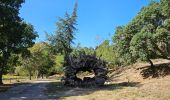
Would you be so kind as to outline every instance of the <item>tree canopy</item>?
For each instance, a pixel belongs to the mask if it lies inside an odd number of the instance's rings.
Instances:
[[[75,24],[76,26],[77,14],[77,2],[76,2],[73,10],[72,15],[69,15],[66,11],[65,16],[65,18],[59,18],[59,20],[56,24],[57,28],[57,30],[55,34],[48,37],[48,39],[50,43],[53,47],[55,52],[58,53],[60,53],[64,55],[64,67],[67,63],[67,60],[66,62],[67,57],[71,54],[72,50],[72,46],[70,46],[74,43],[73,40],[75,39],[74,34],[77,29],[76,30]]]
[[[33,26],[30,24],[25,23],[27,22],[23,22],[23,20],[19,15],[19,11],[22,3],[24,3],[24,0],[0,0],[0,38],[1,36],[0,41],[0,84],[2,84],[2,76],[4,68],[6,68],[8,60],[12,53],[17,54],[21,53],[24,55],[28,53],[27,50],[27,48],[33,46],[34,42],[33,40],[37,37],[37,33],[35,32]]]
[[[119,56],[119,57],[123,59],[123,61],[128,61],[128,63],[132,63],[138,60],[138,59],[148,61],[152,64],[152,61],[149,59],[156,58],[163,58],[168,59],[169,57],[169,46],[170,40],[169,35],[170,37],[169,26],[169,18],[168,12],[170,8],[169,7],[170,2],[167,0],[162,0],[159,2],[153,1],[147,6],[142,8],[140,12],[138,14],[127,26],[123,26],[117,27],[117,29],[113,38],[113,42],[116,47],[115,49]]]
[[[41,77],[43,78],[44,76],[48,76],[48,75],[50,71],[54,65],[55,64],[53,54],[51,50],[51,48],[47,43],[43,42],[44,43],[36,43],[33,47],[29,48],[30,52],[30,55],[25,57],[21,59],[22,64],[21,66],[23,70],[27,71],[27,72],[29,75],[31,81],[31,77],[34,73],[34,76],[36,73],[36,77],[42,76]]]

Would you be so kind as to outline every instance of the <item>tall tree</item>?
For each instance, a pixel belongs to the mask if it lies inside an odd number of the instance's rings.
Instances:
[[[154,66],[151,60],[152,57],[155,52],[156,55],[155,49],[154,51],[154,46],[152,44],[154,40],[151,32],[152,28],[151,29],[152,25],[147,25],[149,26],[146,26],[141,30],[142,31],[138,33],[132,38],[130,47],[132,55],[134,55],[132,56],[141,60],[149,61],[151,65],[152,68]]]
[[[140,12],[138,14],[127,26],[123,27],[118,27],[116,31],[115,35],[113,39],[114,44],[116,48],[115,49],[118,54],[123,62],[129,60],[130,63],[132,63],[138,60],[138,59],[145,60],[149,61],[151,64],[151,66],[153,66],[152,61],[149,59],[154,58],[158,58],[156,57],[162,58],[169,59],[169,55],[170,35],[169,28],[170,30],[169,23],[169,14],[168,14],[170,10],[169,4],[170,4],[169,0],[162,0],[159,2],[153,1],[147,6],[142,8]]]
[[[163,19],[164,17],[163,23],[164,21],[163,29],[160,28],[158,29],[162,29],[159,31],[161,31],[165,34],[166,33],[167,34],[169,32],[170,28],[170,1],[168,0],[160,0],[160,6],[163,17],[164,15]],[[169,56],[170,56],[170,41],[166,42],[167,51]],[[163,31],[164,30],[164,33]]]
[[[12,52],[13,53],[21,53],[22,51],[23,55],[25,51],[26,52],[28,47],[31,47],[34,43],[34,41],[33,41],[36,37],[37,35],[32,25],[24,23],[20,17],[19,16],[19,11],[22,3],[24,3],[24,0],[0,0],[0,38],[1,36],[0,41],[0,84],[4,84],[2,82],[2,76],[4,69],[5,68],[6,68],[8,60]]]
[[[165,18],[165,17],[162,13],[161,7],[162,5],[158,2],[151,2],[149,6],[142,9],[140,13],[139,12],[139,16],[141,16],[141,21],[139,22],[144,22],[139,26],[142,26],[139,33],[138,31],[133,37],[131,41],[131,45],[130,48],[132,49],[132,53],[134,56],[137,52],[138,54],[138,58],[145,58],[145,60],[149,61],[152,67],[153,67],[153,64],[151,60],[149,59],[152,58],[160,57],[163,58],[168,59],[168,54],[167,50],[168,44],[170,40],[169,35],[170,37],[170,33],[167,29],[167,20],[163,18]],[[136,48],[136,50],[133,49]]]
[[[130,64],[133,62],[132,53],[131,55],[129,48],[130,50],[129,46],[130,48],[130,43],[132,36],[132,35],[136,30],[137,29],[133,28],[132,29],[133,25],[131,22],[128,27],[126,26],[121,26],[117,27],[115,34],[113,38],[113,47],[114,45],[113,51],[115,52],[115,56],[113,57],[115,57],[117,61],[116,62],[119,66],[123,65]]]
[[[53,35],[48,38],[50,42],[50,43],[54,48],[56,52],[61,53],[65,55],[65,60],[66,62],[66,58],[72,51],[71,44],[75,43],[73,41],[74,37],[75,39],[74,34],[76,30],[77,30],[75,26],[76,25],[77,15],[77,3],[76,1],[71,17],[66,11],[65,18],[59,18],[59,20],[56,24],[57,26],[57,30],[55,34],[56,35]]]

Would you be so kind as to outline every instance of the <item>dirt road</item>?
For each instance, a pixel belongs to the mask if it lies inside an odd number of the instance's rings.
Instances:
[[[17,86],[10,89],[4,93],[0,93],[0,100],[36,100],[34,99],[39,100],[46,100],[46,98],[44,94],[45,86],[49,83],[53,81],[42,80],[40,81],[34,81],[30,83]]]

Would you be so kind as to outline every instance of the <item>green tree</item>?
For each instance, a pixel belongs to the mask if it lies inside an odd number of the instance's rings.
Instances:
[[[169,1],[165,0],[161,0],[161,2],[152,1],[148,6],[142,8],[141,10],[135,18],[126,26],[122,27],[118,27],[115,34],[113,38],[113,43],[115,46],[115,50],[119,58],[120,56],[119,62],[123,64],[127,64],[123,62],[129,61],[127,62],[131,63],[135,62],[139,59],[142,60],[146,60],[150,62],[152,67],[153,67],[152,61],[149,59],[156,58],[162,58],[169,59],[169,44],[170,40],[169,35],[170,37],[170,32],[168,31],[170,27],[169,26],[169,19],[168,14],[167,16],[170,7],[166,5],[169,5]],[[166,15],[165,12],[165,11],[167,11]]]
[[[112,61],[113,63],[113,50],[109,43],[109,40],[105,40],[104,42],[97,47],[95,51],[96,51],[96,56],[99,57],[104,60],[111,63]]]
[[[91,47],[87,48],[89,47],[81,47],[79,43],[77,46],[78,47],[73,48],[73,50],[71,54],[72,55],[75,57],[79,57],[80,55],[80,54],[93,55],[95,54],[95,49]]]
[[[6,67],[3,72],[3,74],[12,74],[10,75],[15,74],[15,71],[16,67],[21,63],[18,61],[19,57],[18,54],[11,54],[11,55],[8,60],[7,63]]]
[[[64,64],[64,55],[63,55],[59,53],[56,55],[55,56],[55,64],[53,68],[51,70],[50,68],[50,73],[51,75],[58,74],[62,74],[64,70],[63,66]]]
[[[23,58],[21,61],[22,65],[20,66],[21,67],[16,69],[19,70],[17,69],[21,70],[17,72],[21,72],[20,71],[23,72],[24,70],[24,74],[28,74],[29,78],[29,80],[31,80],[34,73],[36,72],[37,68],[35,65],[38,64],[34,61],[37,59],[31,56],[33,55],[29,55],[29,58],[28,56]],[[23,74],[23,73],[22,72],[22,74]]]
[[[160,6],[162,13],[163,14],[165,18],[170,18],[170,1],[168,0],[160,0],[160,2],[161,6]]]
[[[55,34],[56,35],[49,36],[48,39],[50,43],[54,48],[57,53],[61,53],[65,55],[65,60],[66,62],[66,58],[72,51],[72,49],[71,44],[75,43],[73,41],[74,37],[75,39],[74,34],[76,30],[77,30],[75,26],[76,25],[77,15],[77,1],[74,7],[74,9],[71,16],[66,12],[65,17],[66,18],[59,18],[59,20],[56,24],[57,26],[57,30]]]
[[[50,70],[54,65],[54,58],[52,53],[51,48],[47,43],[43,42],[44,43],[36,43],[33,47],[29,48],[31,54],[29,55],[31,56],[24,57],[23,61],[22,59],[22,63],[23,69],[25,69],[28,73],[31,80],[31,77],[33,74],[37,76],[35,77],[41,76],[43,79],[44,75],[47,76],[49,74]]]
[[[12,53],[13,54],[20,53],[25,54],[27,50],[27,48],[32,46],[34,44],[33,40],[37,37],[36,31],[35,33],[33,26],[29,24],[22,22],[22,20],[19,16],[19,10],[21,6],[21,4],[25,1],[23,0],[0,0],[0,38],[1,36],[0,41],[0,84],[4,84],[2,82],[2,75],[4,71],[5,68],[7,68],[7,64],[9,59]]]
[[[113,45],[114,57],[116,61],[114,61],[116,65],[120,66],[130,64],[133,62],[132,54],[131,54],[129,49],[130,45],[130,40],[131,42],[132,34],[137,30],[133,28],[132,29],[133,24],[131,22],[128,27],[122,26],[117,27],[115,34],[113,38]]]
[[[133,37],[130,44],[131,44],[130,46],[131,52],[133,56],[134,57],[140,59],[144,61],[149,61],[151,65],[152,68],[154,66],[151,60],[151,58],[154,58],[152,57],[155,53],[156,54],[155,50],[152,44],[154,42],[153,35],[151,32],[152,28],[151,29],[152,25],[149,25],[145,27],[141,30],[142,31],[138,33],[134,36]]]
[[[88,47],[82,47],[84,48],[80,48],[79,52],[82,53],[84,52],[85,54],[90,55],[94,55],[95,53],[95,49],[91,47],[87,48]]]
[[[144,23],[141,25],[139,25],[143,27],[140,30],[140,32],[137,32],[133,37],[131,41],[131,46],[130,48],[134,49],[133,50],[132,54],[135,55],[137,52],[138,54],[138,58],[144,58],[150,62],[152,67],[153,67],[153,64],[151,60],[149,59],[152,58],[160,57],[163,58],[168,59],[168,45],[170,40],[169,35],[170,37],[170,33],[167,28],[168,25],[167,24],[168,21],[165,19],[164,20],[165,16],[161,13],[164,12],[160,9],[162,8],[160,4],[161,3],[155,2],[151,2],[149,6],[144,8],[139,14],[140,17],[141,15],[141,21],[139,21]],[[135,47],[137,49],[135,50],[134,50]]]

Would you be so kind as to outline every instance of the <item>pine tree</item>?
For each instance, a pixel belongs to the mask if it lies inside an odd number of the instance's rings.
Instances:
[[[66,11],[65,16],[65,18],[59,18],[59,20],[56,24],[57,26],[57,30],[55,34],[56,35],[53,35],[48,38],[50,42],[50,44],[54,47],[54,51],[58,53],[61,53],[65,55],[65,61],[66,63],[66,58],[69,56],[72,51],[72,49],[71,45],[74,44],[73,40],[75,39],[74,35],[76,31],[77,30],[75,26],[76,26],[77,16],[77,7],[78,5],[76,1],[71,17]]]

